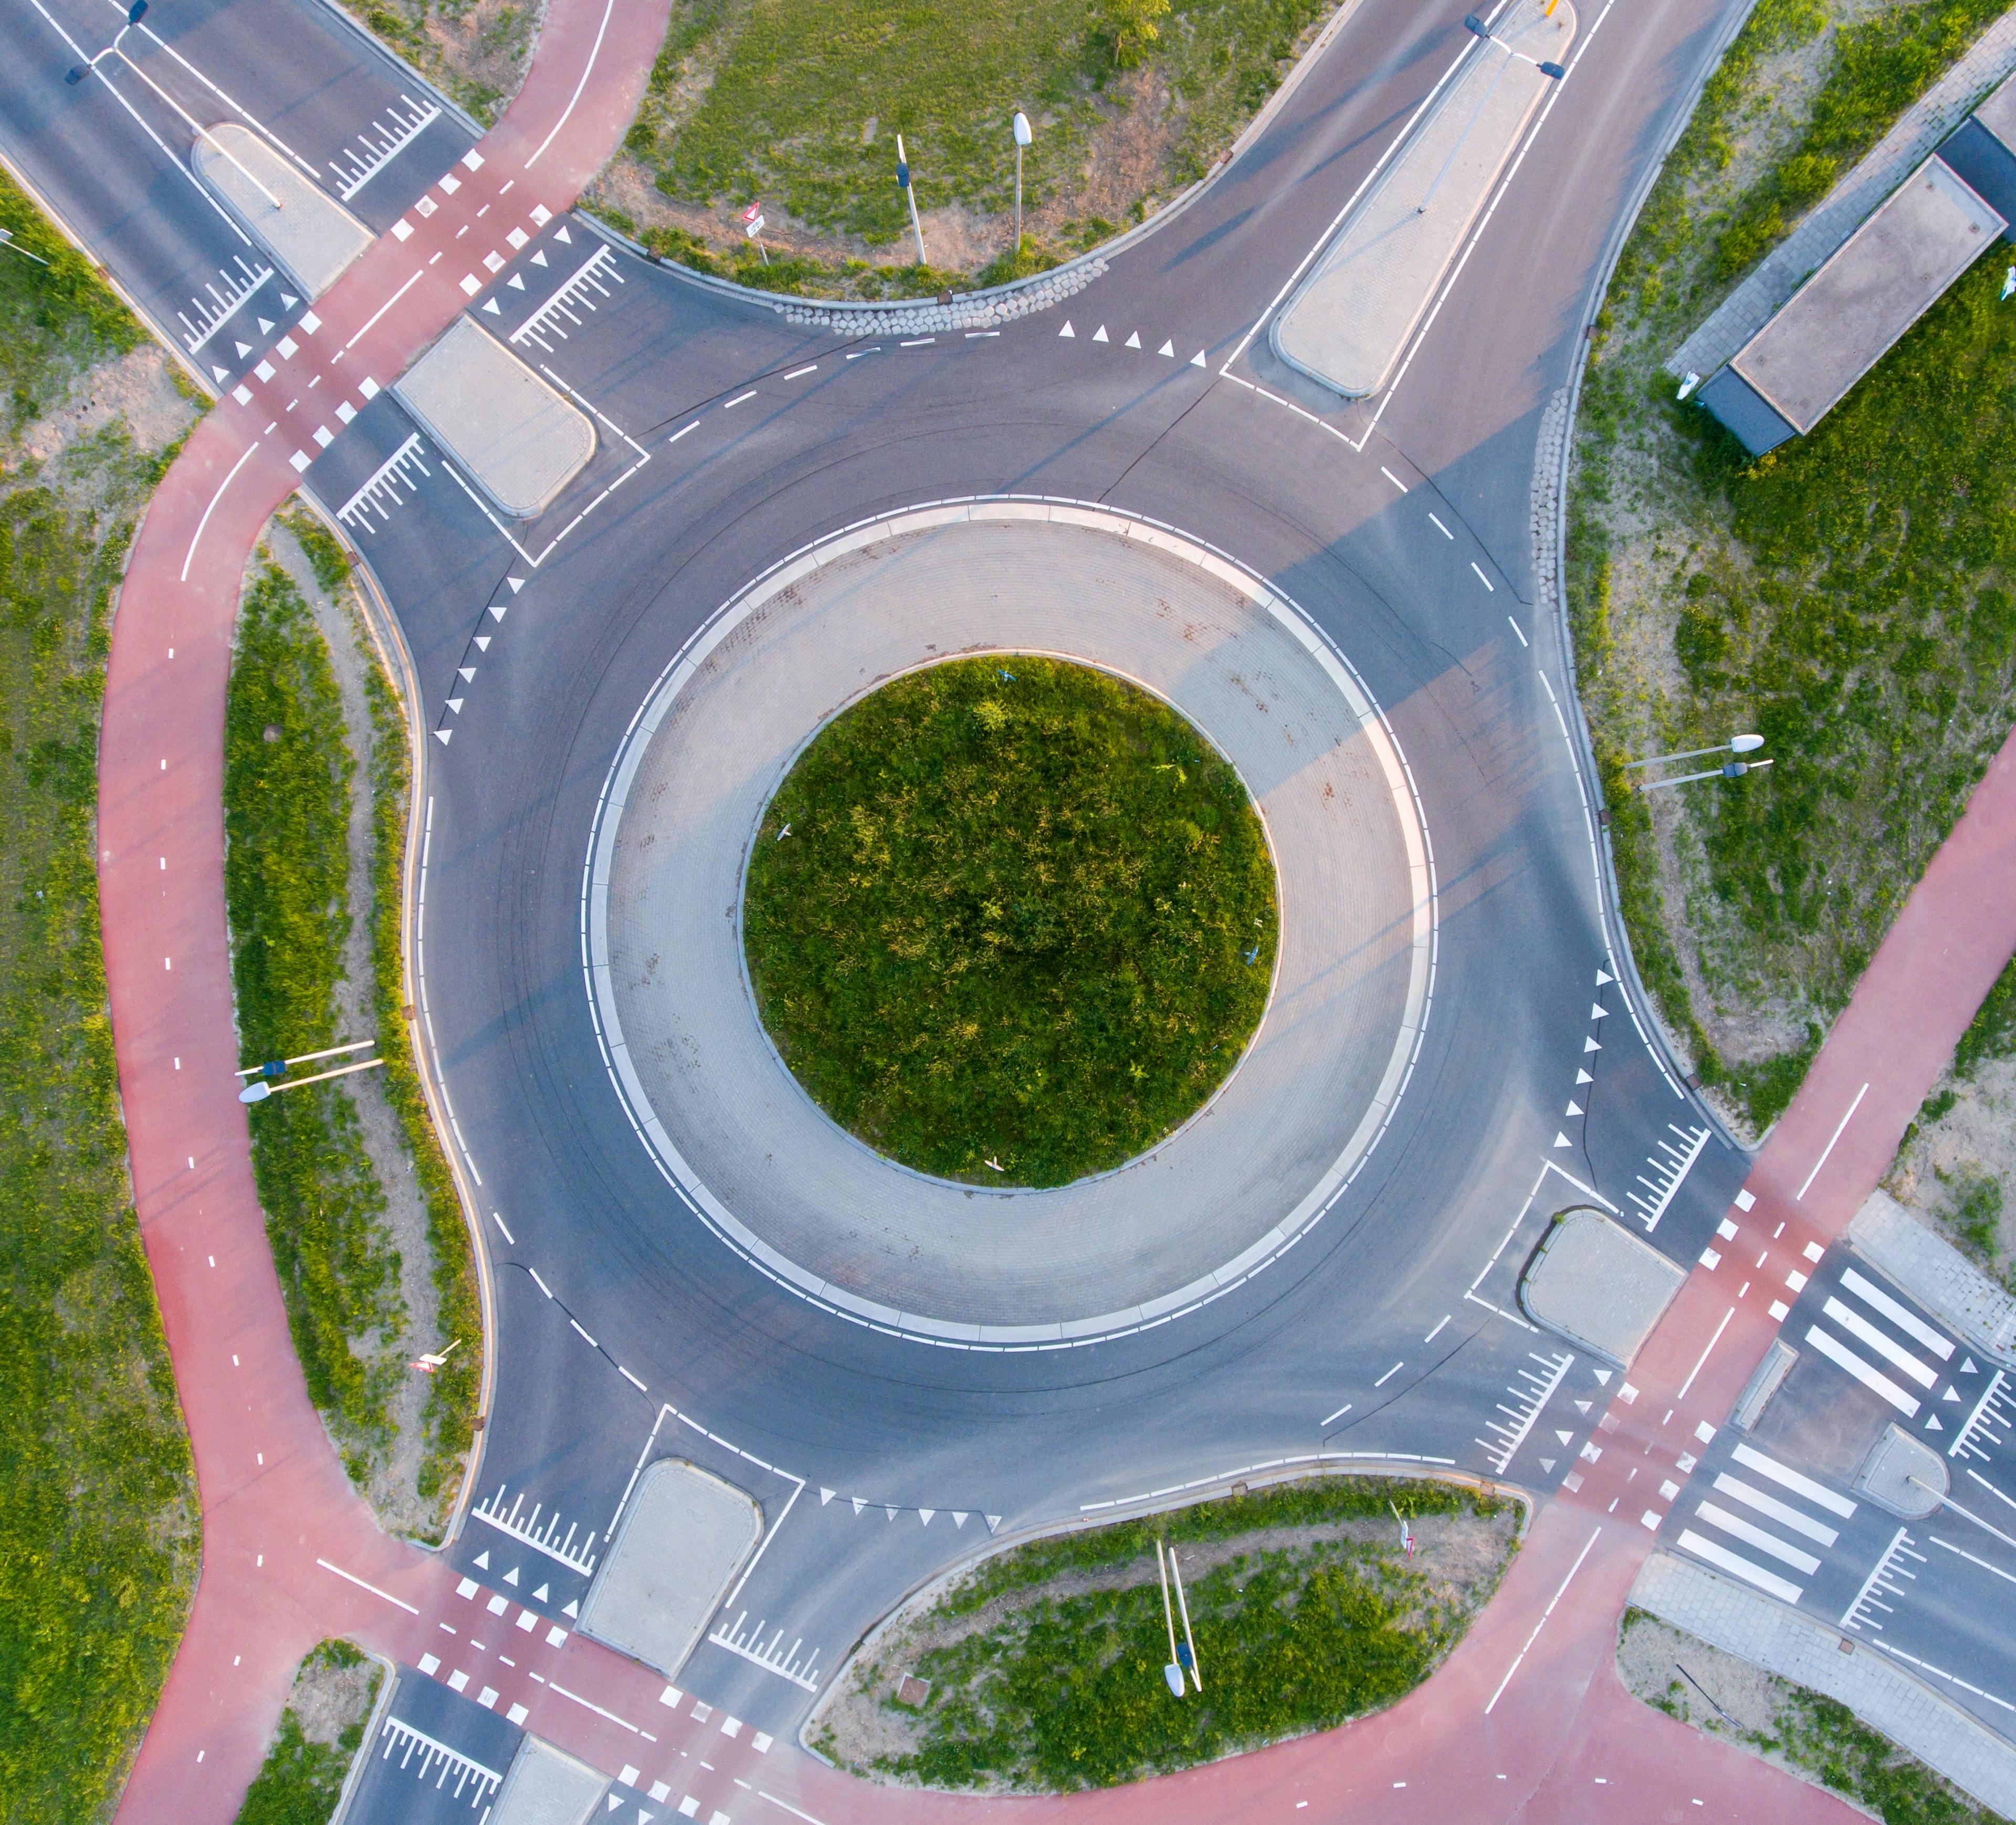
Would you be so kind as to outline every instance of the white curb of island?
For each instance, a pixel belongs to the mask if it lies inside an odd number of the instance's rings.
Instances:
[[[1234,1290],[1279,1258],[1319,1221],[1361,1169],[1395,1112],[1419,1055],[1431,991],[1437,938],[1437,891],[1432,851],[1418,791],[1388,719],[1354,668],[1300,607],[1228,555],[1165,524],[1096,504],[1049,497],[997,496],[927,502],[848,525],[781,560],[715,612],[655,681],[621,741],[592,817],[583,876],[581,919],[584,977],[599,1044],[621,1104],[668,1185],[722,1242],[774,1281],[819,1307],[888,1334],[950,1348],[1006,1352],[1071,1348],[1132,1334],[1173,1319]],[[621,818],[651,739],[686,685],[725,639],[761,605],[820,567],[869,545],[957,523],[1016,520],[1077,525],[1143,542],[1195,566],[1265,611],[1314,659],[1345,701],[1378,759],[1405,843],[1413,902],[1409,979],[1403,1011],[1385,1070],[1359,1123],[1334,1162],[1287,1216],[1233,1258],[1164,1295],[1097,1316],[1028,1325],[975,1324],[907,1312],[864,1298],[806,1270],[754,1233],[715,1197],[688,1163],[652,1108],[623,1035],[610,965],[608,909],[610,883]]]

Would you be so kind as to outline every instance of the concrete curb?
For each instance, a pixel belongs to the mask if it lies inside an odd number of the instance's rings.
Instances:
[[[2016,1748],[1893,1661],[1867,1636],[1858,1640],[1663,1550],[1647,1559],[1630,1593],[1631,1604],[1767,1671],[1834,1699],[1982,1804],[2002,1814],[2016,1813]]]

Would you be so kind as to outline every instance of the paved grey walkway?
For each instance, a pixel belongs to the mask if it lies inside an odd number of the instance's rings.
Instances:
[[[1280,314],[1270,333],[1273,347],[1287,362],[1349,398],[1375,393],[1393,371],[1550,83],[1535,65],[1564,59],[1577,23],[1570,0],[1516,0],[1496,23],[1497,38],[1479,44]]]
[[[1383,724],[1337,659],[1204,568],[1144,542],[1083,525],[1044,523],[1045,508],[1000,503],[995,510],[1037,517],[957,524],[862,546],[777,588],[661,689],[617,779],[620,821],[599,843],[590,941],[598,945],[597,1001],[617,1062],[661,1158],[718,1229],[801,1290],[928,1334],[1030,1343],[1141,1322],[1242,1279],[1316,1216],[1375,1138],[1399,1096],[1424,1001],[1430,911],[1426,855],[1411,793]],[[1280,873],[1283,934],[1274,998],[1253,1044],[1218,1096],[1168,1141],[1118,1172],[1058,1190],[991,1193],[905,1172],[852,1139],[819,1110],[785,1071],[759,1027],[745,981],[738,914],[746,848],[771,794],[804,743],[837,711],[892,673],[969,650],[1042,651],[1080,657],[1126,675],[1176,704],[1237,765],[1266,822]]]
[[[1892,129],[1672,355],[1665,366],[1677,378],[1692,372],[1706,378],[1730,359],[1913,171],[1957,128],[1988,92],[2016,67],[2016,9],[1997,20],[1946,74],[1899,119]]]
[[[1991,1809],[2006,1816],[2016,1815],[2016,1749],[1864,1642],[1842,1653],[1842,1636],[1827,1625],[1670,1553],[1658,1551],[1647,1560],[1630,1593],[1633,1604],[1723,1650],[1845,1704],[1859,1717]]]
[[[1975,1347],[2007,1362],[2016,1355],[2016,1299],[1886,1193],[1878,1190],[1863,1205],[1852,1222],[1848,1237],[1854,1249]]]

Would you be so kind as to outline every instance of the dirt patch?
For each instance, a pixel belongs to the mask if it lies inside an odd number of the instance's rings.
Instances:
[[[544,0],[371,0],[369,4],[347,4],[347,9],[397,54],[408,59],[485,128],[494,124],[522,86],[544,14]]]
[[[327,1643],[307,1657],[298,1670],[288,1703],[299,1720],[304,1736],[311,1741],[336,1747],[344,1732],[367,1719],[383,1674],[379,1665],[343,1643]]]
[[[2011,1264],[2016,1251],[2016,1059],[1991,1059],[1978,1064],[1971,1078],[1948,1077],[1928,1099],[1918,1122],[1909,1131],[1885,1183],[1885,1190],[2006,1285],[2016,1274]]]
[[[151,452],[163,449],[185,434],[198,415],[199,407],[190,396],[193,389],[164,349],[150,342],[77,374],[59,404],[22,429],[8,466],[49,463],[71,445],[113,425],[122,425],[137,448]]]
[[[945,1614],[940,1606],[962,1587],[958,1582],[901,1614],[853,1661],[807,1726],[806,1736],[833,1760],[873,1779],[877,1760],[915,1755],[927,1733],[928,1713],[898,1701],[898,1687],[927,1655],[988,1633],[1044,1604],[1093,1593],[1155,1585],[1157,1565],[1151,1553],[1093,1569],[1064,1571],[1037,1584],[1006,1590],[972,1611]],[[1409,1521],[1417,1550],[1411,1560],[1403,1560],[1392,1521],[1359,1518],[1310,1525],[1266,1527],[1224,1539],[1182,1542],[1176,1549],[1186,1586],[1222,1566],[1270,1553],[1339,1553],[1370,1570],[1402,1564],[1427,1581],[1429,1602],[1473,1615],[1496,1589],[1518,1530],[1518,1510],[1509,1504],[1496,1515],[1433,1514]]]

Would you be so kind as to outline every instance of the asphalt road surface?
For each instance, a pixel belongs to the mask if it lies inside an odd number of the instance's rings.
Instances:
[[[868,1625],[913,1586],[1002,1532],[1069,1521],[1240,1472],[1329,1460],[1445,1466],[1551,1496],[1602,1406],[1597,1366],[1517,1316],[1517,1276],[1553,1215],[1575,1204],[1611,1208],[1679,1262],[1697,1262],[1749,1168],[1676,1080],[1618,978],[1557,619],[1534,607],[1533,484],[1541,414],[1568,380],[1607,251],[1734,11],[1689,0],[1588,9],[1572,66],[1394,388],[1348,409],[1287,376],[1265,351],[1267,315],[1467,38],[1459,7],[1363,0],[1262,134],[1217,180],[1069,301],[985,333],[862,338],[808,328],[607,246],[579,216],[555,218],[492,276],[471,311],[599,416],[597,458],[537,520],[502,527],[384,391],[308,467],[304,483],[348,530],[396,614],[435,740],[423,744],[424,923],[417,952],[428,1049],[481,1208],[495,1290],[496,1380],[473,1506],[448,1557],[557,1622],[584,1596],[628,1480],[649,1456],[682,1454],[747,1488],[765,1510],[765,1552],[681,1676],[689,1691],[783,1738]],[[958,1349],[871,1327],[801,1296],[731,1254],[681,1204],[633,1132],[611,1085],[582,977],[583,860],[610,761],[652,682],[713,612],[780,558],[851,523],[929,502],[1003,495],[1094,502],[1168,524],[1258,571],[1323,626],[1384,707],[1426,812],[1438,886],[1432,1005],[1406,1092],[1365,1167],[1296,1247],[1220,1298],[1165,1323],[1073,1349]],[[301,307],[188,173],[189,119],[244,118],[383,229],[470,145],[469,130],[333,13],[307,0],[164,4],[81,84],[62,78],[121,27],[110,0],[0,0],[15,56],[0,71],[0,147],[155,322],[221,383],[238,380]],[[1871,1521],[1846,1531],[1809,1589],[1831,1605],[1886,1547]],[[441,1739],[477,1765],[509,1751],[494,1715],[439,1698]],[[1927,1640],[1949,1643],[1967,1588],[1919,1567]],[[359,1816],[412,1816],[381,1760]],[[1852,1377],[1798,1395],[1823,1416],[1870,1393]]]

